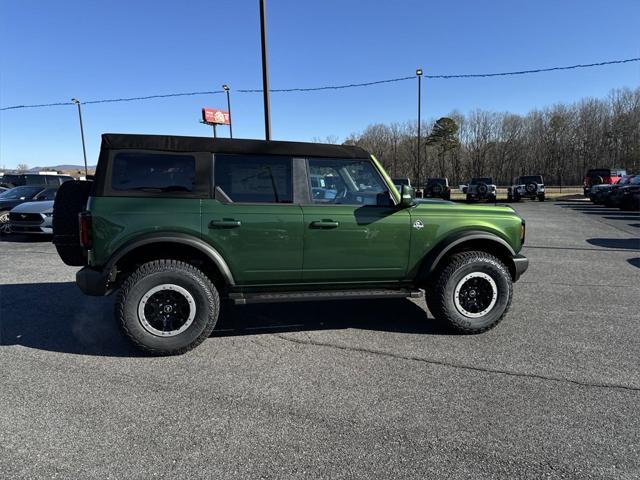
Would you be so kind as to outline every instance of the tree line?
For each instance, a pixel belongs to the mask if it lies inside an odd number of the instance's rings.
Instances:
[[[421,127],[420,155],[418,156],[417,122],[413,121],[369,125],[363,132],[350,134],[344,143],[361,146],[376,156],[393,177],[409,177],[414,185],[422,186],[427,177],[448,177],[452,185],[466,182],[470,177],[492,176],[499,185],[507,184],[516,176],[530,174],[542,174],[549,185],[580,185],[585,172],[588,168],[620,167],[636,173],[640,167],[640,88],[613,89],[605,99],[586,98],[571,104],[561,103],[523,115],[506,112],[476,110],[465,115],[455,110],[446,117],[424,122]]]

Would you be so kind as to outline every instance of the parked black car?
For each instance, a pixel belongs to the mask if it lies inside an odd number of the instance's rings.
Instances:
[[[640,175],[634,175],[626,185],[621,186],[613,191],[612,193],[605,198],[604,203],[606,207],[618,207],[623,208],[623,203],[625,208],[629,208],[634,193],[640,191]]]
[[[621,177],[616,183],[612,184],[604,184],[594,185],[591,189],[589,193],[589,197],[594,204],[604,204],[609,196],[618,189],[623,186],[627,185],[633,177],[633,175],[626,175],[628,176]]]
[[[0,194],[0,234],[10,233],[9,213],[12,208],[25,202],[43,200],[54,200],[57,191],[57,187],[48,187],[41,185],[27,185],[14,188],[6,191]]]
[[[66,181],[73,180],[73,177],[67,175],[47,174],[4,174],[0,179],[0,186],[11,188],[27,185],[43,185],[55,187],[59,186]]]
[[[425,185],[424,190],[424,198],[441,198],[446,200],[450,200],[451,191],[449,185],[448,178],[428,178]]]

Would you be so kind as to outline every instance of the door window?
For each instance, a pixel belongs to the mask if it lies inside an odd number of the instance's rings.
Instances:
[[[261,155],[245,155],[215,154],[214,177],[215,187],[221,189],[233,202],[244,203],[293,203],[292,159],[289,157]]]
[[[379,174],[370,161],[366,160],[328,159],[309,159],[309,182],[313,204],[324,204],[369,205],[389,206],[393,204],[388,188]]]

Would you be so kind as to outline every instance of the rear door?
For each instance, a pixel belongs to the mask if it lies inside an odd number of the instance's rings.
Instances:
[[[213,181],[214,198],[202,202],[202,230],[204,238],[221,253],[233,273],[236,284],[249,285],[300,282],[302,275],[302,211],[300,205],[294,202],[293,173],[293,158],[286,156],[264,155],[215,154],[214,158]]]
[[[365,159],[319,159],[309,158],[307,164],[311,195],[311,203],[302,206],[304,218],[304,252],[303,281],[308,282],[381,282],[403,280],[406,274],[409,253],[410,233],[410,216],[408,211],[395,206],[387,186],[371,160]],[[311,188],[311,179],[322,179],[323,188]]]

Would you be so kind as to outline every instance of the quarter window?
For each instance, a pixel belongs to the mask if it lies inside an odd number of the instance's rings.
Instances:
[[[290,157],[274,156],[258,156],[218,154],[215,157],[214,177],[215,187],[221,189],[233,202],[248,203],[293,203],[292,172],[292,161]]]
[[[381,177],[370,161],[366,160],[316,159],[309,159],[309,181],[312,199],[313,203],[324,204],[371,205],[387,206],[393,204],[388,189]]]
[[[154,193],[192,193],[195,189],[196,164],[195,157],[191,155],[175,155],[147,153],[123,152],[116,155],[113,161],[112,183],[111,188],[116,191],[134,191]]]

